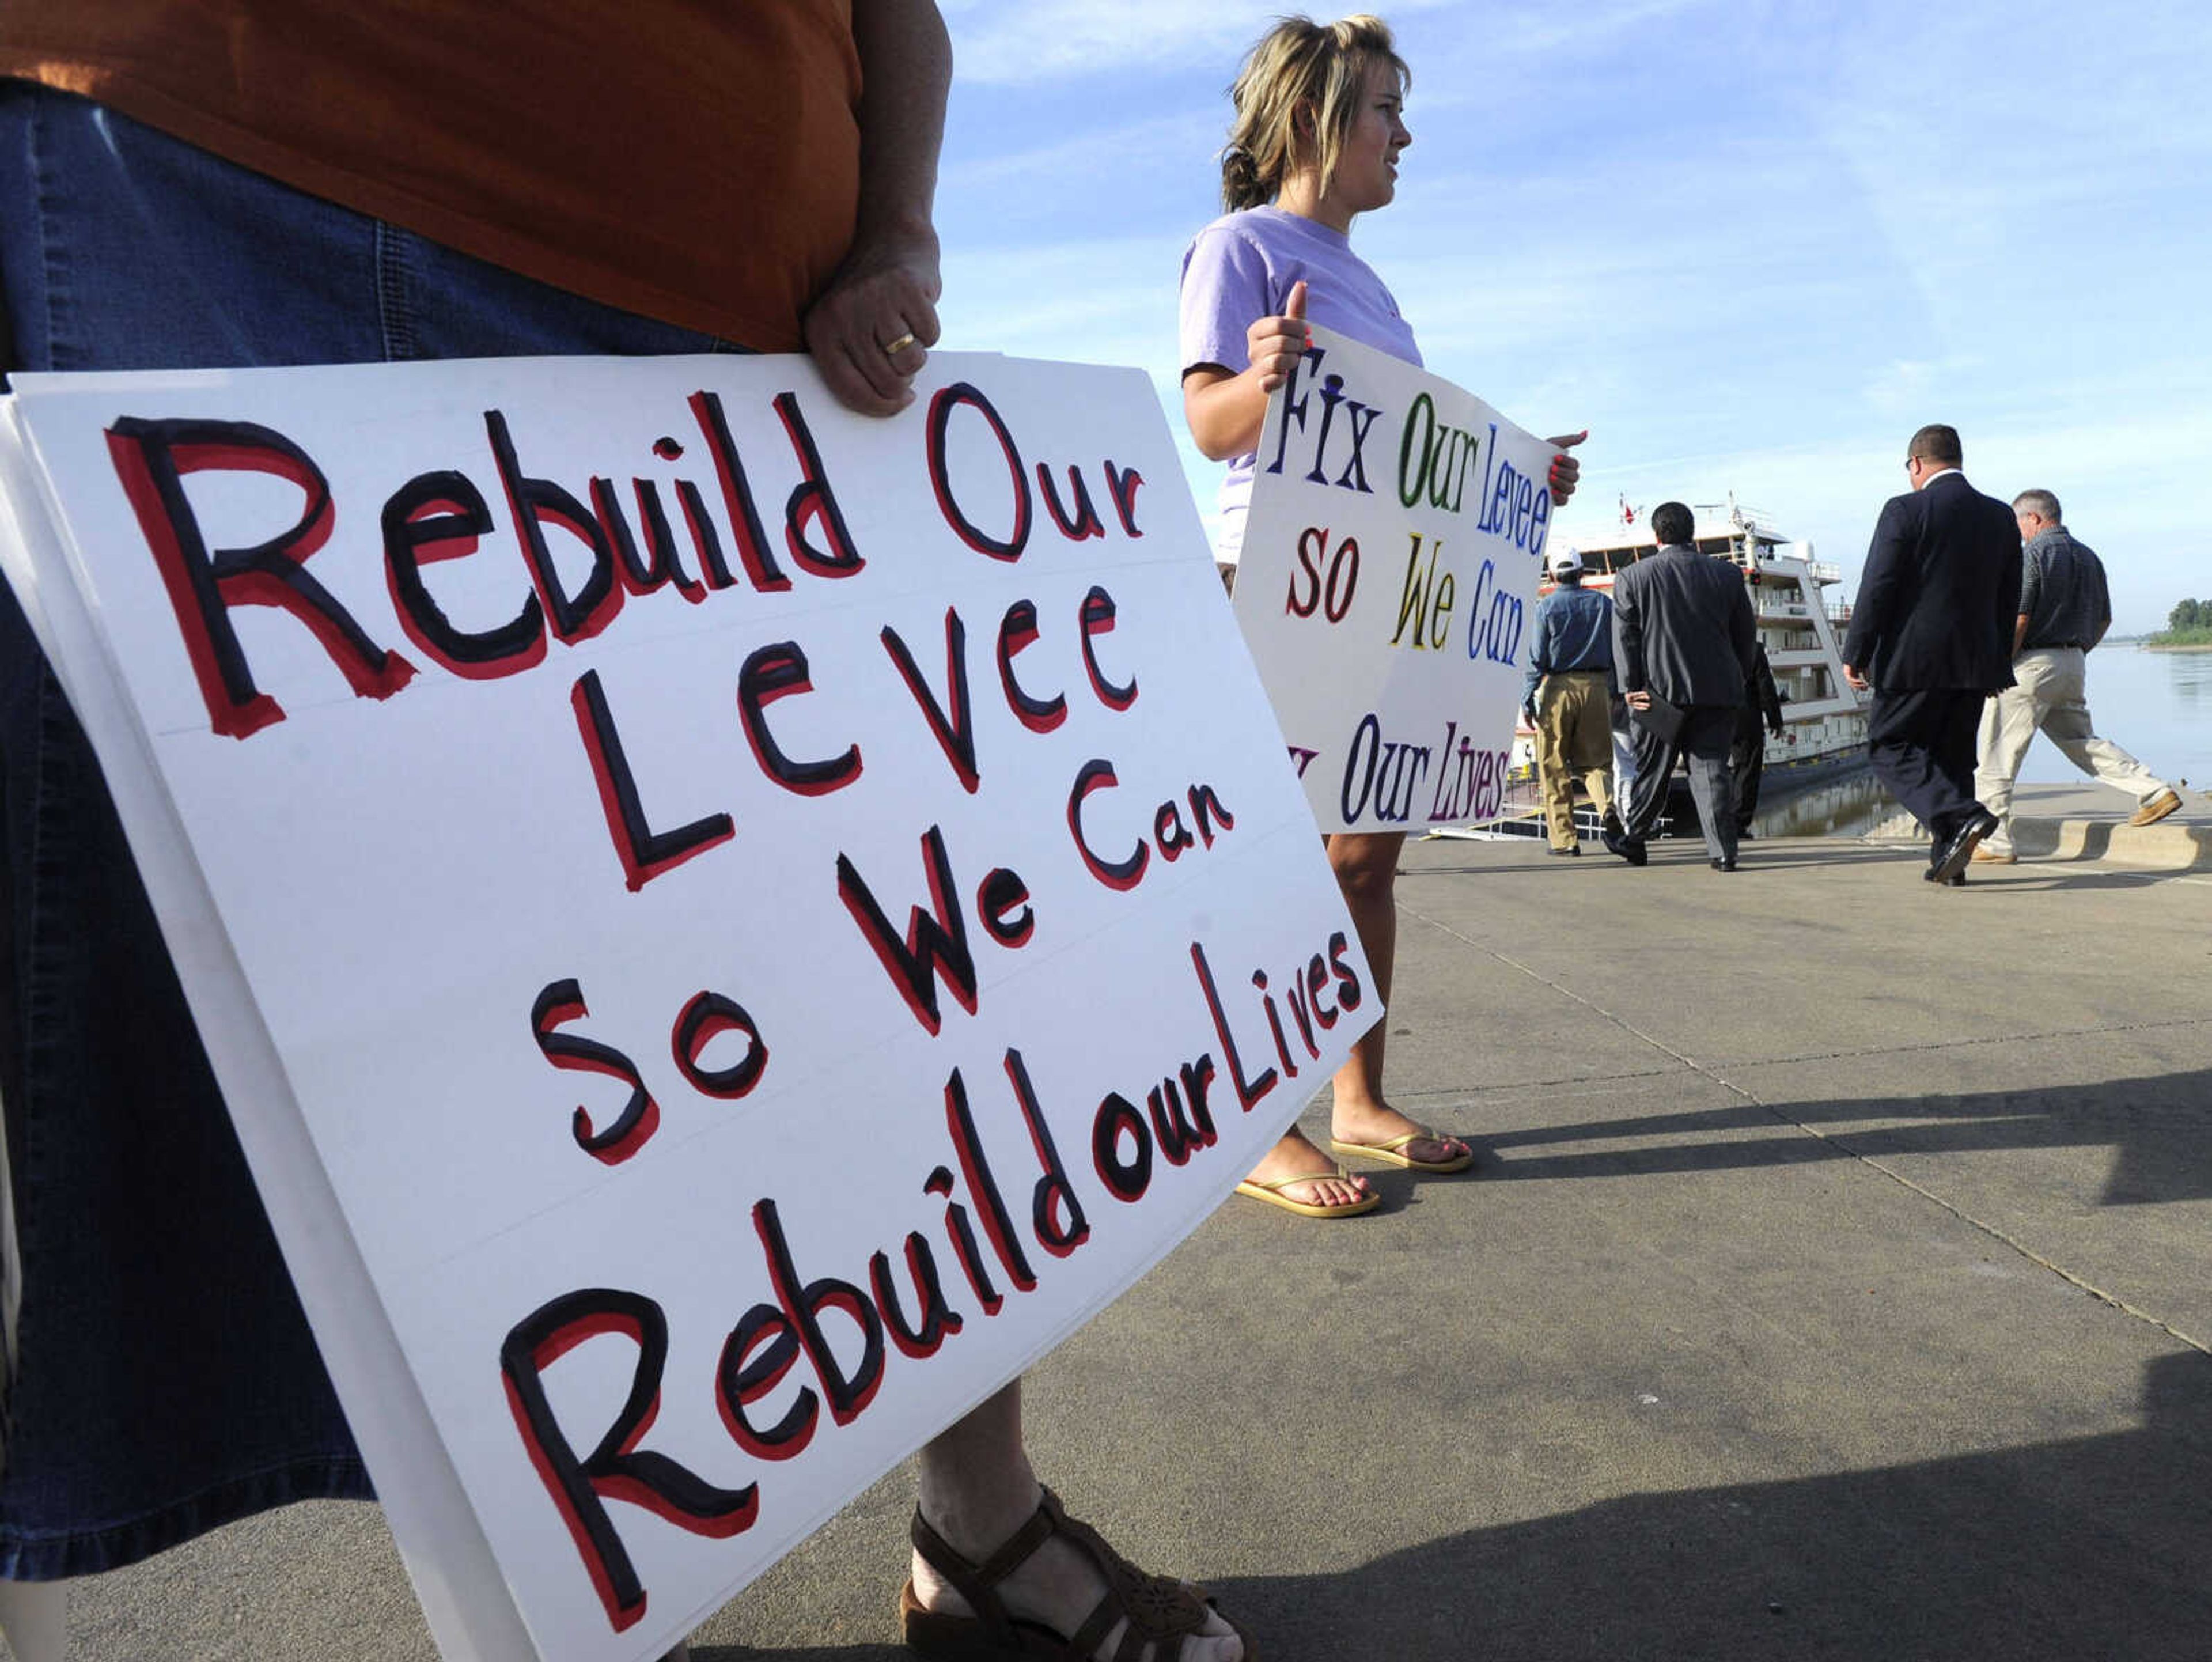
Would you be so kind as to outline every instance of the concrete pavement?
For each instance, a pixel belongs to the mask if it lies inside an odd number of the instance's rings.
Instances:
[[[1384,1210],[1326,1225],[1233,1199],[1175,1255],[1030,1376],[1030,1445],[1048,1482],[1145,1564],[1206,1580],[1270,1658],[1539,1659],[2192,1659],[2212,1657],[2212,876],[2083,857],[1975,868],[1965,890],[1932,890],[1911,849],[1808,839],[1747,843],[1739,874],[1710,872],[1696,843],[1656,843],[1651,866],[1547,858],[1538,844],[1423,842],[1407,849],[1389,1080],[1400,1105],[1479,1145],[1480,1175],[1434,1180],[1377,1170]],[[253,1520],[76,1590],[70,1626],[82,1659],[428,1659],[433,1653],[374,1509],[319,1504]],[[697,1661],[890,1659],[912,1482],[893,1473],[708,1625]]]

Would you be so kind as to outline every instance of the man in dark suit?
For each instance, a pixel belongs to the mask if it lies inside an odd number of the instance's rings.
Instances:
[[[1620,834],[1606,831],[1605,846],[1635,866],[1646,862],[1645,838],[1662,810],[1675,761],[1686,752],[1692,789],[1712,868],[1735,870],[1738,836],[1728,756],[1757,651],[1757,625],[1742,575],[1732,563],[1702,554],[1694,547],[1694,515],[1686,505],[1670,501],[1650,514],[1657,551],[1617,575],[1613,591],[1615,675],[1632,715],[1635,746],[1633,780]]]
[[[1765,740],[1769,734],[1779,738],[1784,731],[1784,717],[1778,690],[1764,644],[1755,646],[1753,670],[1747,683],[1745,706],[1738,712],[1737,725],[1729,753],[1729,769],[1735,803],[1735,820],[1739,838],[1752,837],[1763,774]]]
[[[1869,724],[1869,759],[1878,778],[1929,832],[1933,840],[1927,879],[1941,884],[1960,879],[1976,845],[2000,825],[1972,793],[1978,732],[1985,697],[2013,683],[2009,654],[2021,584],[2021,538],[2011,508],[1972,489],[1961,472],[1963,449],[1954,428],[1930,424],[1913,435],[1905,464],[1912,490],[1886,502],[1875,528],[1844,652],[1845,678],[1856,689],[1873,688]]]

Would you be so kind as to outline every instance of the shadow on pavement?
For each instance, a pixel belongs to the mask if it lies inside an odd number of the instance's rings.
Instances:
[[[2180,879],[2203,878],[2203,872],[2189,868],[2120,867],[2032,859],[2008,867],[1976,866],[1970,868],[1965,890],[2027,893],[2087,887],[2138,888]],[[1926,861],[1925,844],[1875,845],[1838,843],[1775,842],[1748,842],[1741,847],[1740,875],[1882,863],[1895,864],[1901,881],[1917,876]],[[1501,878],[1580,871],[1593,859],[1600,869],[1625,868],[1625,862],[1595,843],[1586,843],[1580,861],[1531,859],[1448,865],[1422,863],[1401,866],[1398,875],[1402,882],[1448,875]],[[1702,843],[1696,838],[1657,840],[1650,843],[1650,869],[1704,866],[1706,857]]]
[[[2157,1359],[2148,1370],[2145,1426],[2133,1432],[1828,1477],[1626,1498],[1525,1524],[1470,1531],[1389,1556],[1340,1575],[1230,1582],[1221,1589],[1225,1606],[1249,1614],[1267,1658],[1481,1658],[1486,1662],[1558,1662],[1561,1659],[1726,1659],[1820,1658],[1845,1662],[1987,1659],[2034,1662],[2202,1662],[2212,1641],[2212,1509],[2203,1502],[2212,1465],[2212,1359],[2191,1350]]]
[[[2203,1662],[2212,1642],[2212,1358],[2187,1350],[2154,1359],[2146,1369],[2143,1425],[2133,1431],[1830,1476],[1632,1496],[1526,1523],[1467,1531],[1334,1574],[1232,1579],[1215,1586],[1222,1604],[1251,1630],[1265,1659],[1406,1659],[1407,1662],[1561,1662],[1567,1658],[1672,1662],[1820,1659],[1822,1662]],[[890,1644],[773,1652],[725,1645],[700,1647],[696,1662],[759,1662],[775,1655],[824,1662],[890,1662],[908,1653]]]
[[[2212,1101],[2212,1070],[2203,1070],[2072,1086],[1956,1095],[1732,1105],[1723,1108],[1483,1132],[1478,1148],[1504,1154],[1487,1169],[1492,1181],[1563,1180],[2008,1149],[2112,1147],[2119,1153],[2100,1204],[2148,1204],[2212,1197],[2212,1146],[2205,1139],[2206,1104]],[[1638,1146],[1577,1152],[1540,1152],[1565,1143],[1638,1138]],[[1774,1130],[1771,1139],[1745,1139],[1741,1133],[1765,1128]]]
[[[1572,861],[1541,855],[1542,843],[1531,839],[1525,858],[1449,865],[1428,863],[1402,864],[1397,875],[1402,883],[1443,876],[1503,877],[1518,874],[1571,874],[1596,869],[1629,869],[1625,861],[1594,842],[1584,843],[1583,854]],[[1844,843],[1798,843],[1747,842],[1739,851],[1743,870],[1829,867],[1887,861],[1906,868],[1908,858],[1896,849]],[[1694,836],[1688,838],[1655,839],[1648,845],[1652,870],[1672,865],[1704,867],[1707,858],[1702,841]],[[1917,856],[1924,863],[1924,849]]]

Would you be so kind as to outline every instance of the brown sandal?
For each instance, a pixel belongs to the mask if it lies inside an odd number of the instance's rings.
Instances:
[[[1030,1519],[981,1565],[972,1564],[954,1549],[916,1512],[909,1534],[920,1556],[963,1598],[974,1615],[957,1616],[928,1611],[921,1605],[910,1580],[902,1590],[901,1610],[904,1644],[916,1654],[939,1662],[1090,1662],[1104,1636],[1124,1617],[1127,1624],[1109,1662],[1175,1662],[1183,1638],[1198,1633],[1211,1610],[1210,1598],[1176,1580],[1147,1574],[1122,1557],[1091,1526],[1070,1518],[1048,1488]],[[1038,1622],[1011,1616],[994,1590],[1054,1533],[1091,1558],[1107,1579],[1109,1589],[1073,1637],[1064,1636]],[[1251,1639],[1232,1623],[1247,1662],[1257,1662],[1258,1652]]]

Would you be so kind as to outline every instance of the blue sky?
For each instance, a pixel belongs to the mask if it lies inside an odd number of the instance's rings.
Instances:
[[[1833,7],[1742,0],[1589,0],[1577,6],[1431,1],[1383,8],[1414,74],[1397,202],[1354,225],[1353,244],[1393,288],[1431,367],[1538,433],[1591,428],[1582,490],[1558,535],[1608,527],[1619,498],[1755,503],[1855,579],[1881,502],[1905,487],[1900,459],[1915,426],[1948,420],[1964,434],[1969,477],[2000,496],[2039,484],[2061,495],[2070,527],[2106,557],[2121,631],[2156,628],[2183,595],[2212,596],[2212,0],[2161,0],[2111,8],[2017,0]],[[957,66],[938,208],[946,247],[945,345],[1142,366],[1152,374],[1182,438],[1173,318],[1180,256],[1191,232],[1214,215],[1229,83],[1243,50],[1283,8],[1234,0],[944,0]],[[1200,509],[1210,511],[1216,473],[1183,443]]]

